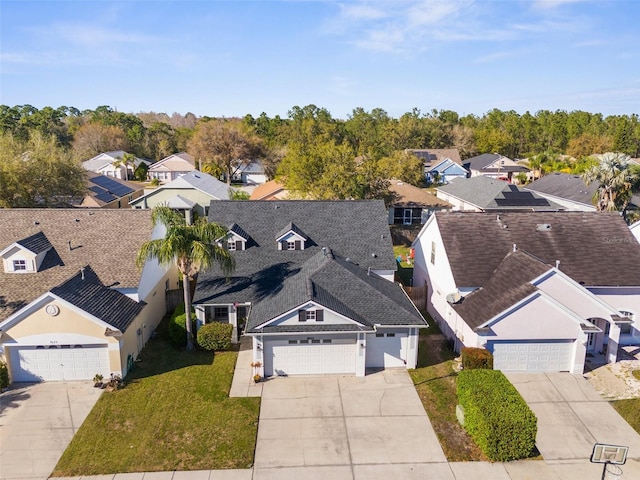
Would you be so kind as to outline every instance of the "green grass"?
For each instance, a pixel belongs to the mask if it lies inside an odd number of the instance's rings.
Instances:
[[[640,370],[633,370],[632,373],[633,377],[638,380],[640,380]]]
[[[412,282],[413,272],[413,265],[409,265],[406,261],[406,257],[410,250],[410,246],[399,246],[397,245],[393,247],[394,251],[394,257],[397,258],[399,254],[403,260],[398,265],[397,278],[403,285],[407,286],[411,286]]]
[[[487,458],[458,422],[456,416],[455,411],[457,400],[456,374],[453,367],[453,361],[455,354],[446,347],[446,343],[440,335],[434,335],[435,323],[432,319],[429,323],[433,325],[428,331],[421,331],[418,364],[418,369],[409,371],[419,396],[428,415],[448,461],[487,461]]]
[[[134,371],[127,377],[125,389],[103,394],[75,436],[53,472],[53,476],[73,476],[128,472],[244,468],[252,466],[255,446],[260,399],[256,398],[229,398],[228,394],[238,352],[213,353],[196,350],[190,352],[177,350],[161,335],[147,344]]]
[[[611,402],[612,405],[621,416],[640,434],[640,398],[621,400]]]

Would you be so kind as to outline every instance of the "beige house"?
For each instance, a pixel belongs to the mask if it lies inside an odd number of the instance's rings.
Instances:
[[[182,153],[173,154],[151,165],[148,170],[147,174],[149,179],[156,179],[163,183],[169,182],[174,180],[180,176],[196,170],[194,157],[187,153],[181,152]]]
[[[140,271],[135,265],[135,257],[142,243],[162,236],[163,230],[151,227],[151,211],[120,210],[34,209],[0,209],[0,257],[2,261],[0,276],[0,358],[7,363],[12,381],[87,380],[99,373],[106,378],[112,373],[124,376],[166,312],[165,292],[179,281],[175,269],[162,267],[155,262],[147,262]]]

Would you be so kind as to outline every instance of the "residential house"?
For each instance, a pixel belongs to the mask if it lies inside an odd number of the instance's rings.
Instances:
[[[629,226],[631,227],[629,227],[632,233],[638,242],[640,243],[640,220]]]
[[[263,167],[261,162],[254,160],[247,163],[240,163],[234,171],[232,175],[232,182],[239,182],[246,186],[249,185],[261,185],[268,181],[268,178]]]
[[[77,206],[82,207],[109,208],[128,208],[130,202],[144,194],[144,189],[141,185],[92,172],[87,172],[87,184],[88,192]]]
[[[394,198],[390,204],[388,210],[388,216],[389,224],[402,225],[419,225],[424,224],[430,215],[436,211],[451,209],[452,206],[426,190],[396,179],[391,179],[389,189],[392,193]]]
[[[180,176],[196,170],[194,157],[187,153],[183,152],[170,155],[150,166],[147,175],[150,180],[155,179],[159,180],[162,183],[170,182],[176,179]]]
[[[250,200],[280,200],[288,198],[289,194],[284,185],[274,180],[272,180],[257,186],[252,192],[251,191]]]
[[[515,185],[485,176],[477,176],[470,178],[460,178],[453,180],[450,184],[442,186],[436,188],[436,194],[438,198],[449,203],[453,206],[452,210],[457,211],[487,212],[492,211],[553,211],[562,210],[561,206],[532,192],[521,190]]]
[[[406,149],[405,151],[416,156],[422,160],[426,171],[432,167],[448,159],[461,166],[462,162],[458,149],[452,148],[450,149]]]
[[[253,362],[258,362],[263,376],[334,373],[364,375],[367,368],[403,367],[415,368],[417,360],[418,330],[427,324],[399,284],[393,282],[396,265],[383,201],[375,200],[349,201],[273,201],[211,202],[208,220],[228,226],[228,235],[219,240],[221,245],[229,249],[236,260],[236,269],[229,279],[217,270],[201,272],[193,299],[199,324],[220,321],[234,324],[234,340],[242,331],[253,338]]]
[[[619,214],[600,212],[528,212],[486,213],[438,212],[428,220],[413,245],[415,249],[413,285],[427,288],[427,309],[446,336],[454,341],[456,351],[463,346],[484,347],[494,354],[494,368],[506,371],[566,371],[581,374],[590,358],[615,363],[619,345],[636,345],[640,343],[640,334],[635,322],[640,314],[640,247]]]
[[[594,198],[597,192],[598,186],[597,182],[593,182],[587,185],[580,175],[555,172],[546,175],[526,185],[523,189],[533,192],[537,195],[548,199],[570,211],[595,211]]]
[[[146,209],[161,205],[167,206],[178,211],[185,216],[186,221],[190,224],[196,216],[207,217],[209,205],[212,200],[230,200],[229,186],[212,176],[194,169],[190,172],[178,177],[174,180],[148,192],[130,203],[131,207],[135,209]]]
[[[162,267],[153,261],[146,262],[144,268],[138,270],[135,259],[142,242],[164,235],[162,229],[152,227],[151,212],[126,209],[0,209],[0,259],[0,356],[7,363],[12,381],[86,380],[100,374],[107,378],[112,373],[124,376],[166,312],[165,291],[178,282],[177,269]]]
[[[513,175],[520,173],[528,173],[530,170],[507,157],[496,153],[492,154],[484,154],[467,159],[462,164],[470,173],[470,177],[481,176],[486,176],[491,178],[504,180],[510,182],[513,180]]]
[[[447,158],[430,168],[426,172],[426,180],[428,184],[448,184],[453,180],[459,178],[465,178],[469,176],[469,172],[459,164]]]
[[[117,178],[123,180],[127,180],[133,177],[135,169],[143,162],[147,165],[151,165],[150,161],[134,157],[130,165],[123,163],[123,159],[127,152],[120,150],[102,153],[81,163],[86,170],[110,177]]]

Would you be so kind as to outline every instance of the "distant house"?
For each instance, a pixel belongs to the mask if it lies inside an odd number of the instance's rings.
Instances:
[[[453,148],[451,149],[406,149],[405,151],[414,155],[422,160],[425,170],[425,172],[432,167],[448,159],[461,166],[462,162],[458,149]]]
[[[572,174],[555,172],[546,175],[535,181],[527,185],[523,188],[563,206],[570,211],[596,211],[593,199],[597,191],[598,185],[596,181],[586,185],[581,176]]]
[[[87,182],[88,192],[78,206],[83,207],[114,208],[129,208],[129,202],[144,195],[144,188],[137,184],[130,182],[92,172],[87,172]]]
[[[426,177],[427,183],[431,184],[433,183],[446,184],[450,183],[453,179],[460,178],[465,178],[469,176],[469,172],[462,166],[450,159],[446,159],[430,168],[426,172]]]
[[[240,182],[244,185],[261,185],[268,181],[268,178],[262,165],[261,162],[255,160],[246,164],[244,163],[238,166],[232,174],[232,182]]]
[[[511,182],[514,174],[530,172],[528,168],[518,164],[513,160],[505,156],[498,154],[483,154],[468,159],[463,162],[463,166],[469,171],[471,177],[480,176],[486,176],[492,178],[505,180]]]
[[[125,165],[122,161],[127,152],[120,150],[102,153],[81,163],[86,170],[107,176],[125,180],[132,178],[135,170],[142,162],[148,165],[152,165],[149,161],[134,157],[132,165]]]
[[[272,180],[258,186],[252,191],[250,196],[250,200],[279,200],[288,198],[288,192],[283,184],[279,183],[274,180]]]
[[[390,184],[389,189],[394,195],[394,200],[389,206],[388,212],[389,220],[389,224],[404,225],[417,225],[424,224],[431,214],[437,211],[451,209],[452,205],[443,200],[439,199],[434,195],[426,190],[401,181],[393,179]]]
[[[564,210],[561,206],[532,192],[520,190],[517,186],[501,180],[494,179],[484,176],[478,176],[470,178],[460,178],[453,180],[450,184],[435,188],[437,197],[453,206],[452,210],[459,211],[489,212],[494,211],[553,211]]]
[[[149,179],[156,179],[163,183],[174,180],[180,176],[190,172],[196,170],[194,157],[187,153],[183,152],[168,156],[150,166],[147,174]]]
[[[178,177],[174,180],[159,187],[132,201],[129,205],[135,209],[141,209],[152,208],[158,205],[165,205],[182,213],[190,224],[195,216],[207,217],[209,206],[212,200],[230,200],[229,187],[218,179],[206,173],[195,170]]]

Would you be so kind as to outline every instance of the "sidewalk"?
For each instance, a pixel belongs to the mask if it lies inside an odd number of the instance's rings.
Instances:
[[[240,349],[238,355],[233,378],[229,394],[230,397],[260,397],[262,394],[263,383],[256,383],[253,380],[253,368],[251,364],[253,360],[252,351],[252,338],[244,336],[240,340]]]

